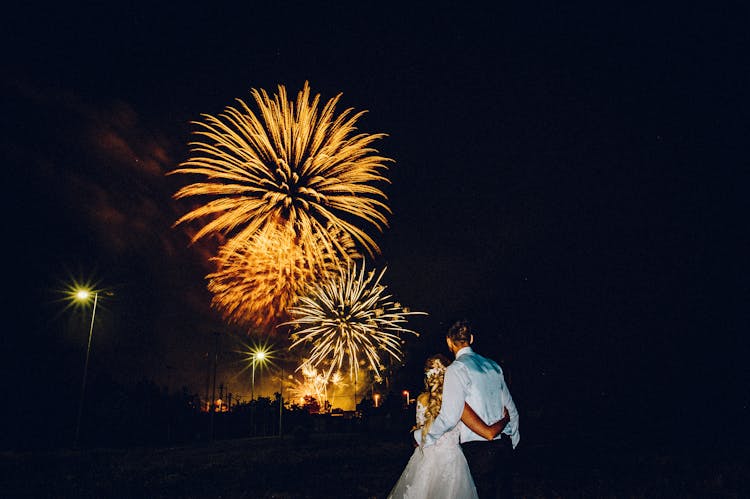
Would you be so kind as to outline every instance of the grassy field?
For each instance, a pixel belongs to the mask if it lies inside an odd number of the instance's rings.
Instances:
[[[226,440],[178,447],[41,451],[31,453],[5,452],[0,455],[1,497],[73,498],[384,498],[397,479],[412,451],[408,440],[384,439],[364,434],[314,434],[304,439],[289,437]],[[515,475],[515,489],[518,497],[696,497],[750,497],[750,475],[746,460],[714,452],[697,456],[635,453],[622,449],[575,452],[565,445],[557,447],[518,447]]]

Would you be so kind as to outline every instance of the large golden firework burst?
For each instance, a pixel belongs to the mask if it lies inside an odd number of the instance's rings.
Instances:
[[[359,267],[351,262],[326,280],[312,285],[310,294],[299,297],[298,303],[289,309],[292,320],[286,322],[296,328],[292,335],[291,349],[304,344],[310,346],[308,366],[325,368],[329,374],[341,369],[347,359],[350,376],[356,379],[360,368],[360,356],[378,377],[382,366],[381,354],[388,354],[400,360],[402,333],[419,334],[404,327],[408,315],[425,315],[425,312],[414,312],[392,300],[381,280],[386,269],[377,274],[373,271],[366,272],[364,262]]]
[[[309,248],[321,246],[339,251],[338,240],[326,238],[329,233],[345,232],[372,256],[380,250],[371,236],[356,224],[363,221],[380,231],[388,225],[386,215],[390,213],[386,196],[376,184],[389,181],[383,174],[390,159],[378,155],[370,144],[386,135],[357,133],[355,123],[366,111],[355,112],[350,108],[337,115],[334,110],[342,94],[330,100],[319,110],[320,95],[312,97],[307,81],[294,102],[288,100],[285,86],[279,85],[277,94],[271,97],[263,90],[251,89],[258,111],[257,116],[244,101],[237,99],[238,107],[228,107],[219,116],[203,115],[204,121],[195,123],[201,128],[195,133],[202,138],[190,144],[192,156],[169,174],[177,173],[203,176],[206,180],[181,187],[174,196],[178,199],[195,196],[208,197],[209,201],[181,217],[174,225],[201,219],[209,219],[193,237],[193,242],[212,233],[221,233],[228,237],[227,248],[231,250],[249,240],[263,227],[284,221],[292,224],[301,243]]]
[[[214,259],[218,266],[217,271],[207,276],[209,291],[213,293],[212,306],[221,312],[227,322],[245,325],[268,334],[274,334],[276,325],[288,318],[286,311],[313,281],[325,278],[338,267],[338,262],[358,257],[352,241],[345,234],[329,235],[345,252],[331,254],[325,245],[310,247],[302,243],[290,223],[276,225],[267,225],[246,242],[232,247],[224,246]]]

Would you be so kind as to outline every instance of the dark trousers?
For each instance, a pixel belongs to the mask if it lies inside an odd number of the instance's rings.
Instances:
[[[510,438],[504,434],[501,439],[490,441],[474,441],[461,444],[462,449],[468,463],[471,474],[477,488],[478,495],[480,499],[500,498],[509,499],[513,497],[512,484],[512,454],[513,450]]]

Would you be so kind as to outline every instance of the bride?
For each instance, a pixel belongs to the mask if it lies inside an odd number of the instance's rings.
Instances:
[[[421,428],[421,442],[412,455],[402,474],[387,498],[422,499],[462,499],[477,498],[477,492],[465,458],[459,444],[460,425],[464,424],[474,432],[490,440],[500,433],[510,419],[506,411],[503,418],[492,426],[487,426],[468,405],[465,405],[461,420],[454,428],[444,434],[434,445],[424,446],[425,436],[441,407],[444,375],[446,367],[451,363],[444,355],[439,354],[429,357],[425,363],[425,391],[418,396],[416,406],[416,429]]]

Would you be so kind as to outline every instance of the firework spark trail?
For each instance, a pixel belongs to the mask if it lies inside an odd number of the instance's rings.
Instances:
[[[294,379],[295,386],[291,389],[293,397],[301,400],[308,396],[312,396],[321,404],[321,408],[325,408],[328,402],[332,408],[335,401],[335,394],[337,389],[347,386],[343,381],[343,377],[339,371],[334,372],[329,374],[325,372],[320,372],[311,365],[307,359],[303,359],[298,370],[302,371],[303,380]],[[329,401],[329,391],[331,395],[331,399]]]
[[[179,173],[203,176],[207,180],[188,185],[178,190],[174,197],[208,196],[211,200],[181,217],[174,225],[205,218],[211,218],[193,237],[193,242],[212,233],[221,233],[228,237],[228,247],[250,240],[262,227],[283,221],[292,223],[301,243],[309,248],[324,245],[329,255],[341,251],[338,239],[328,237],[332,231],[346,233],[372,256],[380,250],[370,235],[355,224],[357,220],[365,221],[380,231],[388,225],[386,215],[390,213],[385,194],[372,183],[389,181],[383,174],[390,159],[377,155],[371,144],[386,135],[357,133],[355,124],[365,111],[356,113],[350,108],[337,116],[334,110],[342,94],[330,99],[319,112],[320,95],[310,100],[310,87],[306,82],[295,103],[288,100],[285,87],[280,84],[278,93],[271,97],[263,90],[250,90],[260,112],[257,116],[244,101],[237,99],[238,107],[228,107],[217,117],[203,114],[204,122],[194,123],[201,128],[195,133],[203,139],[190,143],[193,156],[169,174]]]
[[[339,372],[335,372],[331,374],[320,372],[311,365],[308,360],[304,359],[298,369],[302,372],[303,380],[294,379],[295,386],[291,389],[294,399],[303,399],[307,396],[313,396],[320,404],[324,409],[328,401],[329,385],[331,388],[331,393],[335,397],[335,389],[344,386],[342,383],[343,378]],[[333,404],[333,398],[329,403]]]
[[[326,281],[312,285],[310,295],[300,297],[296,305],[290,308],[289,312],[293,319],[285,323],[297,328],[292,335],[291,349],[303,344],[310,344],[309,364],[316,367],[326,364],[328,373],[341,369],[346,358],[348,362],[350,377],[358,378],[360,356],[362,356],[376,375],[380,375],[382,351],[400,360],[401,356],[401,333],[419,334],[404,327],[408,315],[427,315],[422,312],[413,312],[390,300],[391,296],[384,293],[387,287],[380,283],[386,268],[376,276],[374,271],[366,272],[364,262],[358,269],[356,265],[350,264]]]
[[[246,325],[271,334],[275,333],[274,325],[288,318],[286,311],[314,280],[324,278],[337,268],[339,260],[347,261],[359,256],[354,249],[354,243],[343,234],[338,237],[340,247],[344,248],[345,253],[329,255],[324,246],[311,249],[297,242],[297,236],[290,223],[278,226],[267,226],[256,234],[247,243],[230,248],[224,245],[215,260],[218,267],[217,271],[207,276],[209,291],[213,293],[212,306],[221,312],[226,321]],[[306,254],[311,251],[317,252],[319,256],[312,258]]]

